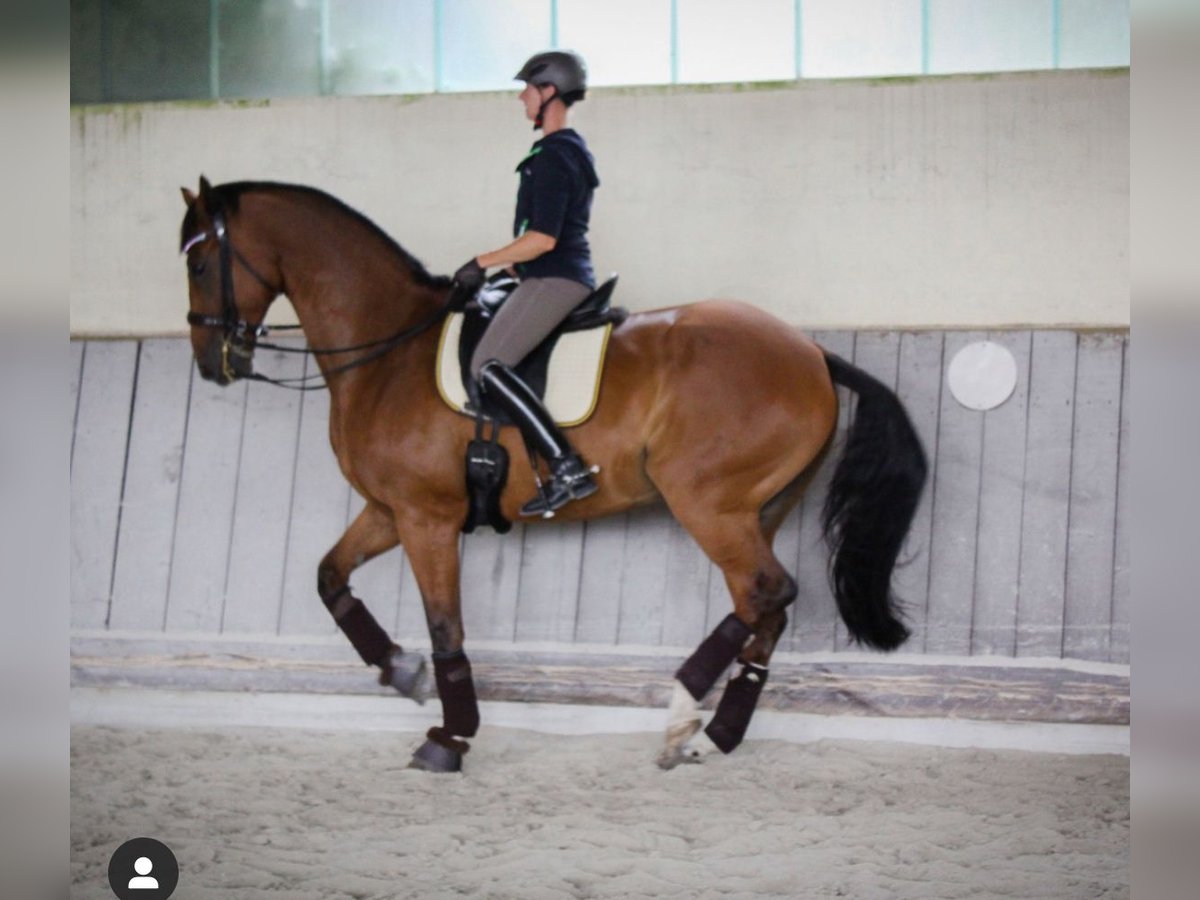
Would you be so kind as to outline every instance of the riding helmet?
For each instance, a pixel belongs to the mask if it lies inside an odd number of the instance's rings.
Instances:
[[[557,94],[567,105],[584,98],[587,88],[587,71],[585,62],[580,55],[572,51],[555,50],[538,53],[531,57],[513,78],[537,86],[552,85],[557,89]]]

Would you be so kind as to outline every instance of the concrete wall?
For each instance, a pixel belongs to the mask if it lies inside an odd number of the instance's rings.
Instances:
[[[1129,78],[1126,70],[786,84],[781,86],[596,90],[575,116],[596,153],[603,182],[592,221],[597,270],[622,272],[619,302],[638,310],[714,296],[739,296],[810,328],[1123,327],[1128,326]],[[73,108],[71,115],[71,329],[75,336],[181,334],[187,295],[178,251],[179,185],[195,186],[201,172],[214,181],[260,179],[298,182],[324,188],[367,214],[435,271],[451,271],[467,257],[505,242],[515,188],[513,167],[533,138],[512,94],[300,99],[257,104],[171,104]]]

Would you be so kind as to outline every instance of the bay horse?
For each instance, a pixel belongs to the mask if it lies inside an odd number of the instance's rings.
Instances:
[[[745,734],[798,586],[773,553],[773,537],[830,451],[838,414],[837,383],[858,395],[846,440],[825,501],[822,522],[831,550],[830,576],[839,611],[853,641],[884,651],[898,647],[909,635],[891,588],[892,572],[926,482],[927,459],[907,414],[895,393],[865,372],[820,348],[798,330],[743,302],[707,301],[629,315],[611,334],[598,402],[591,419],[571,429],[572,444],[599,469],[597,494],[561,509],[558,520],[590,519],[661,500],[725,576],[733,609],[677,671],[660,765],[665,768],[736,748]],[[451,279],[436,277],[367,218],[319,189],[269,182],[235,182],[214,187],[202,176],[198,193],[182,188],[187,208],[180,233],[188,274],[192,347],[200,375],[221,385],[256,376],[251,360],[268,307],[281,293],[289,298],[330,392],[329,436],[340,470],[367,504],[318,566],[317,592],[365,664],[380,668],[379,682],[421,700],[427,679],[424,658],[397,646],[348,585],[353,569],[400,544],[405,550],[423,600],[443,721],[414,753],[411,765],[433,771],[458,771],[480,722],[461,616],[458,536],[468,512],[463,459],[475,423],[444,405],[436,390],[434,368],[439,323],[455,299]],[[532,468],[514,464],[500,506],[510,521],[535,487]],[[711,723],[701,731],[700,703],[735,659],[742,668],[728,679]],[[520,459],[518,433],[504,427],[499,441]]]

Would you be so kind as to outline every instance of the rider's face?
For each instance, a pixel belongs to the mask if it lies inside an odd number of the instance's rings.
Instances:
[[[528,121],[536,121],[542,103],[549,97],[553,95],[553,86],[538,87],[528,82],[519,97],[525,107],[525,113]]]

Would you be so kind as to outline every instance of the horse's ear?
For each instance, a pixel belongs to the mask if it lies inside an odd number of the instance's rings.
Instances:
[[[197,199],[196,195],[186,187],[181,187],[180,189],[185,203],[189,208],[193,206]]]
[[[199,182],[200,192],[199,196],[203,202],[205,209],[211,212],[216,209],[218,205],[216,196],[212,186],[205,176],[202,175]]]

